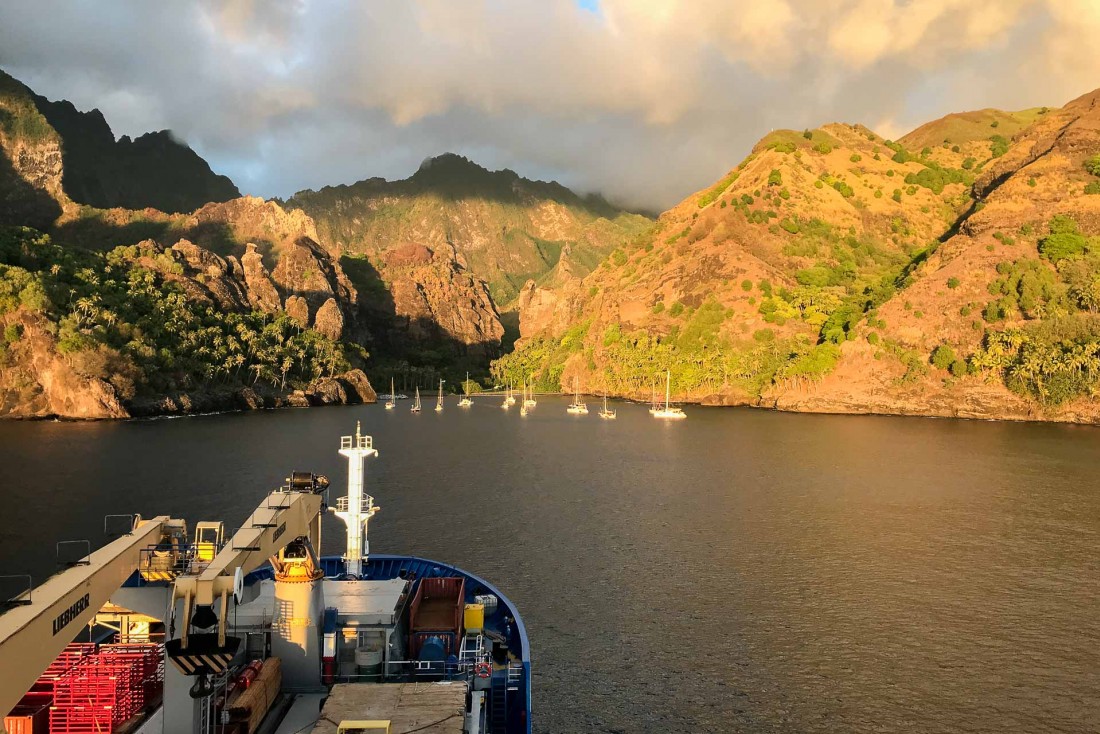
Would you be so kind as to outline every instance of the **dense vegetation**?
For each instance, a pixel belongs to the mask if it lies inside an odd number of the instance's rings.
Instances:
[[[224,310],[201,300],[189,299],[173,277],[183,271],[171,252],[141,245],[116,248],[104,254],[64,248],[31,229],[0,230],[0,319],[7,315],[6,343],[0,358],[10,362],[16,341],[27,336],[21,323],[35,324],[56,341],[56,351],[80,374],[109,380],[125,400],[145,391],[153,393],[221,384],[253,384],[259,381],[284,389],[346,370],[350,362],[344,346],[298,324],[284,314],[271,315],[256,311],[239,313]]]
[[[990,283],[990,293],[996,297],[982,313],[987,322],[1012,321],[1012,328],[986,330],[981,347],[970,359],[971,369],[1002,380],[1013,391],[1033,398],[1046,405],[1057,405],[1078,397],[1095,394],[1100,384],[1100,238],[1081,235],[1076,221],[1066,216],[1055,216],[1048,225],[1049,233],[1038,241],[1038,251],[1046,261],[1028,257],[998,266],[999,277]]]

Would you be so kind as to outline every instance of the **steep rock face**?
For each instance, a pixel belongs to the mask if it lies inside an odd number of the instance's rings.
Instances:
[[[52,102],[35,94],[34,99],[37,108],[61,137],[64,168],[64,191],[73,201],[101,208],[121,207],[135,209],[150,207],[165,212],[190,212],[210,201],[224,201],[240,196],[239,191],[227,177],[214,174],[207,163],[186,145],[176,140],[169,131],[149,133],[132,140],[127,135],[117,140],[99,110],[80,112],[68,101]]]
[[[67,200],[62,189],[62,155],[60,138],[35,107],[32,93],[22,84],[0,71],[0,225],[31,226],[40,229],[48,228],[60,215]]]
[[[385,253],[379,264],[379,272],[388,292],[388,298],[374,299],[366,307],[374,321],[372,331],[392,349],[399,351],[414,347],[444,350],[453,354],[483,358],[497,356],[504,331],[485,283],[469,273],[453,259],[420,244],[406,243]]]
[[[439,253],[448,252],[472,274],[487,281],[496,302],[510,303],[527,278],[540,278],[558,264],[563,248],[573,248],[575,266],[587,273],[602,257],[649,226],[648,218],[619,210],[597,197],[581,197],[559,184],[527,180],[508,170],[491,172],[458,155],[447,154],[429,159],[408,179],[392,182],[374,178],[348,186],[327,187],[319,191],[301,191],[287,202],[288,207],[306,212],[316,221],[323,242],[345,254],[374,256],[407,242],[420,242]]]
[[[130,415],[112,384],[100,377],[82,373],[56,350],[56,340],[40,317],[32,314],[16,314],[0,318],[0,326],[18,325],[22,332],[20,339],[0,353],[0,417],[43,418],[58,416],[77,419],[126,418]]]

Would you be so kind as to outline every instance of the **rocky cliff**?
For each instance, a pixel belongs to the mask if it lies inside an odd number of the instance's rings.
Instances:
[[[379,350],[386,354],[409,356],[413,359],[427,351],[452,356],[465,363],[487,364],[488,360],[499,356],[504,329],[485,282],[472,275],[447,252],[441,253],[419,243],[404,243],[386,251],[375,262],[364,258],[343,258],[343,264],[354,277],[361,278],[374,295],[363,302],[364,311]]]

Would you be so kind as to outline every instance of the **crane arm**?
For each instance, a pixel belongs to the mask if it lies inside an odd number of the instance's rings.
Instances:
[[[183,674],[201,676],[192,695],[201,695],[204,691],[202,677],[223,673],[239,648],[240,640],[227,634],[230,597],[237,602],[239,578],[275,558],[282,549],[302,538],[312,545],[319,545],[321,516],[325,499],[322,493],[328,485],[327,478],[305,473],[295,472],[288,487],[271,493],[203,570],[196,575],[178,576],[173,584],[172,611],[174,616],[177,602],[182,602],[182,614],[177,637],[166,642],[167,656]],[[172,634],[176,634],[174,617],[169,627]]]
[[[233,593],[233,579],[238,568],[243,575],[263,565],[282,548],[299,537],[308,537],[316,543],[318,537],[323,496],[309,492],[293,492],[277,491],[271,493],[198,576],[177,577],[173,597],[179,600],[189,593],[194,603],[200,605],[213,605],[225,590]]]
[[[17,601],[17,605],[0,616],[0,712],[8,712],[84,626],[88,624],[116,590],[140,567],[143,550],[162,541],[170,527],[183,527],[183,523],[164,515],[149,520],[137,521],[132,532],[115,540],[90,554],[85,563],[71,567],[53,576]]]

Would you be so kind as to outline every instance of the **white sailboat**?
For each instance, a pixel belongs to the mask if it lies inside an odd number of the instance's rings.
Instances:
[[[419,387],[416,388],[414,404],[410,407],[410,412],[417,413],[421,412],[421,402],[420,398]]]
[[[534,400],[529,400],[526,379],[523,384],[522,403],[520,412],[521,416],[526,416],[534,405]]]
[[[670,371],[666,369],[666,400],[663,408],[658,407],[650,412],[657,418],[668,419],[685,419],[686,415],[681,408],[670,405]]]
[[[439,385],[439,389],[437,403],[435,407],[435,412],[443,412],[443,393],[442,388],[443,384],[443,380],[441,378]]]
[[[607,395],[604,396],[603,406],[602,410],[599,412],[599,416],[603,419],[617,419],[617,414],[615,410],[609,410],[607,402]]]
[[[393,378],[391,376],[391,392],[385,405],[385,410],[393,410],[396,406],[396,395],[395,391]]]
[[[510,406],[516,404],[516,399],[513,394],[511,384],[509,381],[507,388],[507,395],[504,401]]]
[[[653,415],[659,410],[659,404],[657,400],[657,397],[655,385],[651,383],[651,397],[649,411],[650,414]]]
[[[588,410],[587,405],[579,400],[579,389],[577,385],[577,379],[574,377],[574,383],[575,393],[574,400],[567,408],[567,413],[577,415],[588,415]]]
[[[534,399],[533,390],[533,386],[529,392],[527,389],[527,384],[525,379],[524,388],[524,396],[523,405],[528,408],[535,408],[538,402]]]
[[[465,393],[458,403],[458,407],[469,407],[473,404],[472,400],[469,396],[469,374],[467,371],[466,380],[464,384],[464,391]]]

